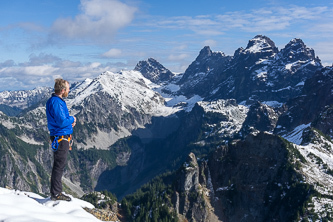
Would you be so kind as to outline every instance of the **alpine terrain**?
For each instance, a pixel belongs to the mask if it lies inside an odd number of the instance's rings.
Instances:
[[[269,37],[258,35],[249,41],[246,47],[237,49],[232,56],[212,51],[209,46],[204,47],[184,72],[180,74],[173,73],[153,58],[139,62],[133,70],[115,73],[106,71],[95,78],[72,84],[70,94],[66,101],[71,114],[77,116],[77,124],[73,132],[74,143],[64,175],[63,183],[66,191],[77,197],[86,196],[93,191],[108,191],[116,195],[121,204],[118,208],[118,215],[121,221],[327,221],[333,220],[333,67],[323,67],[319,58],[301,39],[293,39],[282,49],[278,49]],[[52,91],[49,87],[25,91],[0,92],[0,186],[49,195],[49,181],[52,165],[52,150],[49,144],[45,110],[45,104]]]

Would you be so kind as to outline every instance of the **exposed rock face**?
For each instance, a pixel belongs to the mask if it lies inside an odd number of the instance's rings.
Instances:
[[[294,152],[294,148],[278,137],[270,134],[260,133],[256,136],[250,134],[245,141],[241,141],[231,144],[227,147],[220,147],[213,153],[207,162],[205,161],[199,166],[195,158],[194,154],[190,154],[188,160],[178,173],[176,191],[173,197],[173,204],[177,213],[183,216],[190,221],[292,221],[296,219],[297,215],[297,209],[305,203],[309,194],[314,191],[302,184],[301,177],[291,166],[292,158],[290,154]]]
[[[143,76],[155,83],[159,83],[164,81],[168,81],[171,80],[174,75],[171,71],[167,69],[153,58],[150,58],[146,61],[140,61],[136,66],[134,70],[141,72]]]
[[[211,214],[210,210],[207,206],[209,205],[202,192],[202,188],[199,182],[199,166],[195,156],[193,153],[190,153],[187,160],[183,166],[178,174],[176,181],[177,181],[176,190],[172,198],[172,201],[175,207],[175,211],[179,214],[179,218],[185,218],[189,221],[217,221],[212,219],[215,215]]]
[[[250,64],[255,62],[259,60],[260,59],[267,59],[275,55],[278,51],[277,47],[276,47],[274,42],[269,38],[265,36],[260,35],[256,35],[253,39],[249,40],[247,47],[245,49],[241,48],[240,48],[235,52],[234,57],[248,62]]]
[[[320,114],[312,123],[312,126],[318,129],[324,133],[325,135],[329,135],[333,140],[333,127],[332,129],[333,123],[333,109],[332,104],[331,106],[327,106],[327,108],[323,111]]]
[[[313,122],[314,126],[322,130],[329,135],[332,135],[330,128],[331,118],[331,104],[333,104],[332,83],[333,85],[333,71],[332,67],[328,67],[318,70],[314,76],[306,81],[304,87],[303,91],[303,95],[295,98],[291,100],[286,103],[287,110],[279,119],[277,123],[278,127],[274,132],[281,134],[289,131],[302,124],[308,124]]]
[[[290,221],[294,220],[297,214],[293,208],[293,201],[299,200],[306,201],[308,190],[303,190],[298,174],[293,169],[289,167],[291,159],[289,154],[293,148],[277,136],[263,133],[260,133],[256,136],[249,135],[246,140],[230,145],[227,152],[223,149],[219,149],[211,157],[208,163],[215,192],[215,200],[211,205],[222,207],[220,218],[224,221]],[[295,196],[294,192],[299,192],[299,196]]]
[[[295,38],[290,41],[285,47],[285,48],[281,50],[280,54],[281,58],[281,61],[285,62],[287,64],[296,62],[301,61],[312,61],[320,62],[320,60],[319,59],[315,57],[315,54],[313,49],[307,48],[303,41],[301,39]]]
[[[243,137],[244,136],[245,136],[252,132],[257,132],[262,131],[273,132],[276,126],[276,124],[278,120],[279,114],[280,114],[278,110],[274,110],[273,108],[259,102],[254,103],[256,104],[251,105],[247,116],[243,124],[241,132]]]
[[[96,208],[91,209],[87,208],[84,208],[84,210],[85,210],[96,217],[97,218],[102,221],[119,221],[118,216],[117,218],[117,213],[113,211],[109,210],[100,209]]]
[[[194,154],[192,153],[190,153],[188,157],[188,159],[184,165],[184,170],[183,168],[184,173],[179,180],[178,179],[179,185],[178,190],[180,190],[180,192],[189,192],[193,190],[197,190],[198,189],[199,181],[199,166],[196,160],[196,158]]]
[[[217,79],[213,76],[217,73],[226,68],[232,57],[226,55],[222,52],[212,52],[209,46],[205,46],[200,52],[198,56],[194,62],[192,62],[185,72],[178,84],[181,84],[181,88],[180,91],[186,95],[189,96],[196,94],[202,95],[215,89],[210,87]]]

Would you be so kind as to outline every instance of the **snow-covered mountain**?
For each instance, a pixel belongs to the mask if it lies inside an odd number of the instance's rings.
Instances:
[[[138,71],[124,71],[119,73],[105,72],[93,80],[87,80],[77,86],[72,90],[75,94],[72,99],[68,99],[67,103],[72,115],[77,115],[80,128],[73,134],[78,138],[83,138],[84,134],[88,134],[92,126],[95,133],[85,140],[77,144],[79,148],[88,148],[95,147],[99,149],[107,149],[120,138],[130,136],[132,131],[139,128],[144,128],[145,125],[151,123],[151,118],[155,116],[169,116],[178,111],[178,109],[165,106],[165,101],[163,97],[149,87],[152,83],[147,79]]]
[[[246,47],[237,49],[232,57],[220,52],[213,52],[208,46],[203,48],[196,59],[183,74],[174,74],[153,58],[139,62],[134,70],[115,73],[106,71],[95,78],[74,84],[66,101],[72,115],[76,116],[78,121],[74,131],[74,147],[64,177],[64,182],[68,188],[79,195],[92,190],[111,190],[121,197],[133,192],[156,176],[168,170],[172,171],[180,168],[190,152],[204,158],[200,172],[199,182],[193,185],[193,192],[203,192],[216,196],[201,196],[210,208],[216,210],[216,215],[221,217],[221,207],[226,211],[231,212],[236,209],[247,209],[250,216],[265,221],[258,208],[265,207],[269,210],[281,210],[284,219],[294,217],[297,212],[280,208],[286,204],[291,208],[296,207],[302,218],[310,219],[323,214],[324,210],[318,206],[333,206],[333,201],[331,187],[333,181],[332,132],[333,74],[332,67],[323,68],[313,49],[308,48],[301,39],[293,39],[280,51],[270,38],[259,35],[251,39]],[[24,92],[3,92],[0,103],[10,106],[20,103],[22,108],[29,107],[16,117],[10,117],[0,112],[0,159],[5,167],[0,169],[0,186],[10,186],[42,193],[47,193],[49,171],[51,166],[51,153],[46,142],[48,137],[44,101],[50,94],[50,89]],[[189,216],[190,206],[180,207],[180,198],[190,198],[189,193],[178,193],[178,204],[172,206],[181,218],[200,220],[194,215]],[[231,197],[250,196],[253,189],[257,189],[256,209]],[[296,200],[289,189],[292,184],[310,195],[301,194],[303,199],[298,201],[299,205],[290,202]],[[220,155],[210,162],[206,159],[215,151]],[[224,213],[225,220],[236,221],[232,214]],[[245,164],[246,155],[251,156],[250,167]],[[315,211],[298,210],[306,205]],[[259,193],[261,187],[267,191],[265,195]],[[274,161],[282,167],[280,171],[274,165]],[[200,208],[199,201],[192,212]],[[28,98],[36,98],[33,105]],[[234,172],[231,166],[237,167],[238,171]],[[251,184],[244,188],[242,182]],[[238,211],[237,216],[241,217],[243,212]],[[234,152],[244,150],[247,154]],[[230,201],[239,205],[233,207]],[[187,190],[179,187],[179,192]],[[227,167],[232,173],[227,174]],[[187,199],[193,204],[193,199]]]
[[[32,90],[9,91],[4,91],[0,92],[0,104],[9,105],[7,106],[16,107],[22,109],[28,108],[29,107],[39,102],[44,99],[48,98],[53,89],[49,87],[39,87]]]
[[[159,83],[171,80],[175,75],[171,71],[167,69],[161,64],[159,62],[152,58],[150,58],[146,61],[140,61],[136,66],[134,69],[135,71],[139,71],[144,77],[155,83]]]

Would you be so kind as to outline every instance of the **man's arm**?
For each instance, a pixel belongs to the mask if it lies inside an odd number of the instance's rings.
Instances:
[[[66,109],[67,111],[67,107],[63,107],[63,105],[59,103],[59,105],[58,103],[56,108],[55,106],[55,120],[58,125],[60,128],[64,128],[74,123],[76,119],[74,116],[65,115],[67,114]]]

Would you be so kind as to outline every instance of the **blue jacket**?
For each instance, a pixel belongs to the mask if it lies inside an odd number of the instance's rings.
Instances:
[[[74,121],[74,117],[69,115],[68,109],[65,101],[57,95],[53,93],[51,98],[47,101],[46,106],[46,111],[48,126],[48,128],[50,132],[50,136],[56,136],[69,135],[73,133],[73,129],[72,124]]]

